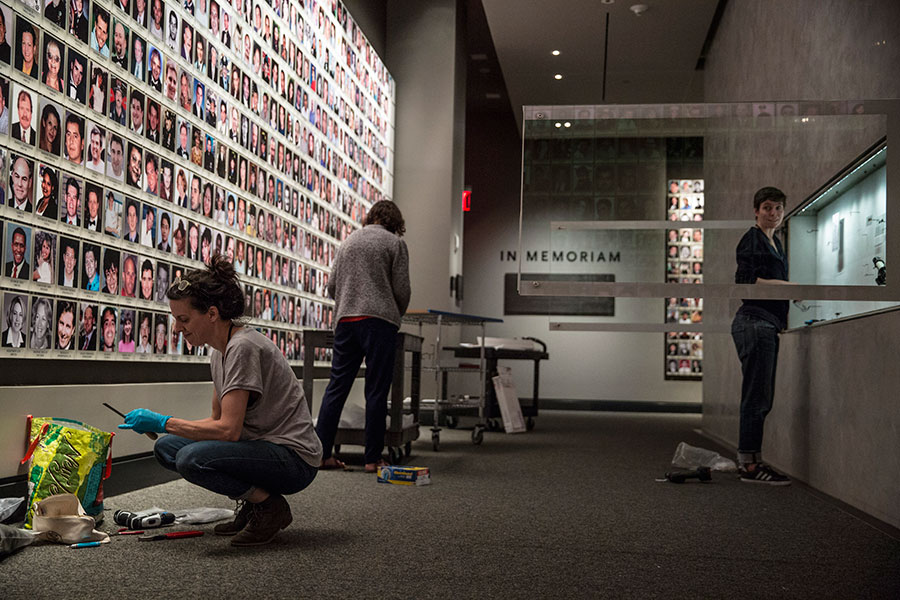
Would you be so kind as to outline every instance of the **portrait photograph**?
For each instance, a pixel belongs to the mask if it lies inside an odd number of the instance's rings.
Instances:
[[[139,190],[143,189],[143,149],[133,142],[129,141],[128,143],[126,177],[126,183],[130,186]]]
[[[43,164],[41,164],[38,170],[38,187],[34,207],[34,214],[50,219],[54,220],[58,217],[59,207],[58,202],[59,184],[58,173],[54,167]]]
[[[129,308],[122,308],[120,311],[119,325],[117,333],[118,344],[117,345],[117,352],[122,353],[134,353],[136,344],[135,339],[135,323],[136,311]]]
[[[37,138],[36,130],[39,107],[39,97],[34,91],[15,82],[12,88],[11,105],[11,116],[10,137],[26,145],[34,146]]]
[[[13,22],[12,18],[13,14],[11,10],[8,6],[0,4],[0,62],[7,64],[11,63],[13,36]]]
[[[148,4],[147,0],[132,0],[132,18],[142,27],[147,27],[148,17]]]
[[[148,25],[150,35],[159,40],[162,40],[164,35],[166,8],[164,0],[149,0],[150,10]]]
[[[170,282],[170,264],[159,261],[156,267],[156,278],[155,282],[156,296],[156,301],[163,304],[169,304],[166,295]]]
[[[130,197],[126,198],[124,212],[124,220],[122,230],[122,237],[127,241],[138,244],[140,240],[140,227],[141,211],[140,202]]]
[[[163,56],[159,49],[152,45],[147,45],[148,49],[146,53],[147,58],[146,77],[147,83],[157,92],[162,92],[163,66]],[[138,68],[137,62],[133,54],[133,74],[137,72]],[[143,76],[137,78],[143,80]]]
[[[70,34],[77,38],[83,43],[88,44],[90,0],[67,0],[68,4],[68,30]]]
[[[77,309],[75,302],[67,299],[59,299],[56,304],[56,317],[54,321],[55,337],[55,346],[56,350],[72,351],[76,349],[77,339],[77,319],[76,315]]]
[[[8,185],[8,206],[17,210],[25,212],[32,212],[34,187],[34,168],[35,164],[33,160],[25,156],[10,153]]]
[[[31,306],[29,336],[29,345],[30,349],[40,351],[52,349],[52,339],[55,327],[53,304],[53,299],[48,297],[38,296],[33,296]]]
[[[138,298],[149,301],[155,301],[154,290],[154,286],[156,278],[156,268],[154,259],[146,257],[138,257]]]
[[[98,305],[88,302],[82,302],[79,304],[78,337],[77,348],[82,351],[93,352],[97,350],[99,336],[98,331]]]
[[[88,230],[100,233],[103,231],[103,206],[103,188],[93,181],[85,180],[84,203],[84,208],[82,220],[83,227]]]
[[[5,292],[3,296],[2,309],[2,330],[0,330],[0,348],[25,348],[27,343],[29,299],[27,295],[16,292]]]
[[[137,255],[129,253],[122,253],[121,268],[119,284],[121,292],[121,296],[127,298],[133,298],[137,297],[138,283],[138,271],[139,265]]]
[[[179,17],[176,11],[170,9],[166,19],[166,33],[165,37],[167,46],[174,51],[178,51],[179,47]]]
[[[168,353],[168,315],[161,313],[154,313],[153,336],[153,354],[164,355]]]
[[[45,18],[53,25],[63,30],[66,30],[66,16],[67,10],[65,0],[43,0],[43,13]]]
[[[101,250],[99,246],[85,242],[82,244],[81,265],[81,286],[84,290],[99,292],[101,289]]]
[[[74,175],[65,173],[62,177],[62,183],[61,187],[62,199],[60,203],[59,214],[59,221],[68,225],[77,227],[81,225],[81,221],[83,190],[84,185],[82,180]]]
[[[143,210],[141,222],[141,228],[140,243],[151,248],[156,247],[156,236],[157,228],[156,215],[157,209],[148,203],[143,204]]]
[[[74,49],[69,48],[66,59],[67,61],[67,90],[66,95],[81,104],[85,104],[87,94],[88,68],[87,59]]]
[[[64,79],[63,79],[65,60],[65,51],[66,47],[58,40],[48,35],[44,36],[42,58],[43,56],[43,74],[42,81],[45,87],[57,93],[64,93]]]
[[[121,236],[123,216],[123,196],[119,193],[115,192],[111,189],[107,189],[105,195],[103,204],[104,224],[104,232],[108,235],[117,238]]]
[[[87,121],[87,155],[86,166],[93,171],[101,175],[105,172],[106,164],[105,148],[106,148],[107,133],[105,129],[95,122]]]
[[[63,154],[65,158],[75,165],[82,165],[84,161],[84,137],[85,119],[80,115],[70,111],[66,111],[65,123],[63,141]]]
[[[103,282],[102,291],[107,294],[118,296],[120,292],[120,254],[118,250],[111,248],[103,248],[102,255],[102,271],[101,273]]]
[[[14,51],[14,68],[25,75],[39,81],[40,69],[40,29],[29,21],[17,15],[16,19],[16,29]]]
[[[124,143],[122,137],[117,134],[113,133],[109,137],[106,165],[106,175],[111,178],[119,182],[123,182],[125,174],[125,160]]]
[[[51,284],[55,283],[55,274],[57,243],[57,234],[53,232],[41,230],[34,230],[33,256],[32,263],[33,267],[32,280],[38,283]]]
[[[63,107],[44,98],[40,111],[38,139],[38,145],[40,149],[54,156],[60,155],[62,145],[61,140],[63,133],[61,116],[64,112]]]
[[[140,311],[137,313],[136,338],[135,352],[141,354],[153,354],[153,348],[154,314],[146,311]]]
[[[118,124],[125,126],[127,122],[127,118],[128,108],[127,104],[128,100],[128,86],[122,78],[118,77],[111,77],[109,85],[109,117]]]
[[[107,71],[98,63],[93,63],[91,72],[90,83],[88,98],[88,106],[94,111],[105,116],[107,109],[107,99],[108,75]]]
[[[118,311],[116,307],[112,306],[103,306],[101,310],[99,322],[99,351],[112,353],[117,352],[117,347]]]
[[[105,58],[110,56],[109,41],[109,37],[111,29],[110,24],[110,16],[108,11],[97,3],[94,3],[91,18],[90,46],[93,51]]]

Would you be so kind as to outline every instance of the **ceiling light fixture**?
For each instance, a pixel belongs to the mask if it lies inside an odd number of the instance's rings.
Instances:
[[[562,74],[555,74],[554,77],[555,79],[560,80],[564,77],[563,76]]]
[[[556,122],[555,125],[556,128],[559,128],[563,125],[560,122]]]
[[[631,11],[637,16],[640,16],[649,9],[648,5],[644,4],[634,4],[629,7]]]
[[[550,53],[554,56],[558,56],[560,55],[560,51],[558,50],[554,50]]]
[[[571,127],[571,123],[567,121],[567,122],[564,123],[564,127],[568,128]]]

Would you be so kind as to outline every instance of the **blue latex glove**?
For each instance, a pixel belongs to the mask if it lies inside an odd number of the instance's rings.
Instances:
[[[161,433],[166,433],[165,425],[172,416],[166,416],[144,408],[140,408],[131,411],[125,415],[125,423],[117,426],[121,429],[131,429],[137,433],[142,434],[150,432]]]

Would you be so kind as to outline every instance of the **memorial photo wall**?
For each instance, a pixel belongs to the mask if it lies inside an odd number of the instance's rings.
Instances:
[[[302,329],[333,327],[333,305],[325,290],[338,245],[361,224],[371,203],[392,197],[394,86],[391,76],[341,2],[218,0],[30,0],[0,4],[0,260],[0,356],[88,358],[92,357],[179,360],[208,352],[173,336],[165,293],[169,284],[187,270],[201,267],[217,253],[227,255],[240,275],[251,325],[265,331],[290,359],[301,361]]]
[[[670,283],[703,283],[703,248],[704,230],[691,225],[703,219],[705,198],[703,179],[672,179],[667,182],[667,218],[673,226],[667,230],[666,247],[666,281]],[[667,332],[665,340],[665,379],[698,379],[702,376],[703,350],[702,334],[698,332]],[[682,324],[703,323],[703,299],[671,297],[666,300],[665,323]]]

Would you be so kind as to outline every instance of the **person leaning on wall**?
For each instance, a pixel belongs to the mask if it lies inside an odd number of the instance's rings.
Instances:
[[[741,363],[743,377],[740,410],[740,427],[738,453],[740,479],[745,482],[775,485],[789,485],[791,480],[762,462],[761,452],[765,420],[773,405],[775,378],[779,345],[779,332],[786,328],[789,304],[788,300],[744,300],[732,322],[732,335]],[[763,284],[788,285],[788,264],[781,241],[774,234],[783,221],[786,199],[785,194],[776,187],[764,187],[756,192],[753,203],[756,222],[742,237],[736,249],[737,269],[735,275],[735,284]]]
[[[245,313],[244,294],[234,270],[225,256],[216,254],[207,268],[192,271],[174,280],[166,293],[174,319],[173,336],[181,333],[184,340],[197,348],[207,343],[211,348],[210,361],[214,389],[210,418],[190,420],[164,415],[142,408],[129,411],[121,428],[142,432],[169,433],[156,441],[154,454],[162,466],[179,473],[190,482],[238,501],[235,519],[229,523],[217,525],[213,531],[219,535],[233,535],[232,546],[266,545],[280,530],[292,523],[291,509],[283,495],[296,493],[306,488],[316,476],[322,452],[300,384],[283,354],[266,336],[244,324],[241,318]]]
[[[365,472],[376,472],[378,466],[386,464],[382,457],[386,427],[387,397],[391,385],[396,347],[396,336],[410,300],[409,262],[407,244],[400,238],[405,232],[405,224],[399,208],[392,201],[378,201],[369,211],[363,228],[354,232],[342,243],[335,259],[327,287],[328,295],[335,299],[335,331],[331,377],[322,401],[316,428],[323,445],[323,469],[345,468],[344,464],[331,454],[342,410],[362,361],[366,361],[365,388],[366,410],[365,439]]]

